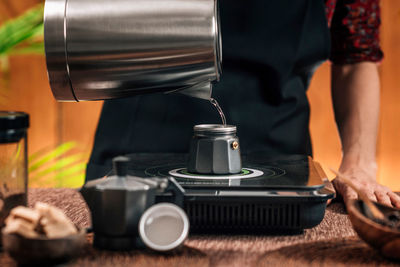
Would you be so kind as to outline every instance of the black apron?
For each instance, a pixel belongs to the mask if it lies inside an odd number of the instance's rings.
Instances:
[[[259,152],[270,155],[295,154],[312,154],[309,130],[309,106],[306,93],[311,77],[317,66],[328,58],[330,50],[329,31],[325,15],[324,0],[281,0],[277,1],[261,0],[220,0],[220,11],[223,58],[222,80],[213,87],[213,97],[218,100],[226,116],[228,124],[236,125],[241,147],[241,154]],[[189,143],[193,133],[192,128],[195,124],[212,123],[221,123],[218,112],[208,101],[177,94],[155,94],[105,101],[96,133],[94,146],[88,166],[86,179],[91,180],[105,175],[111,168],[111,160],[114,156],[140,152],[154,152],[183,153],[188,152]]]

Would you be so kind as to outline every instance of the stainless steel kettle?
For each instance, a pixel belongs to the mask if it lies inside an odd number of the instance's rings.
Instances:
[[[194,97],[210,99],[213,81],[218,81],[221,71],[221,39],[218,14],[217,0],[50,0],[45,1],[45,45],[48,74],[53,94],[57,100],[67,101],[100,100],[125,97],[146,93],[178,91]]]

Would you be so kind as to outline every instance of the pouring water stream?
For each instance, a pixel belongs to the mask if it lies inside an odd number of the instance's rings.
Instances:
[[[210,98],[210,101],[213,106],[214,104],[214,106],[217,110],[221,118],[223,126],[226,127],[226,118],[219,104],[216,99],[212,98]]]

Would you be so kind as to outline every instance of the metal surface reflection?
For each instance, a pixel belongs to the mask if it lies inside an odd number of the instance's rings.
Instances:
[[[217,0],[87,0],[47,0],[45,7],[45,41],[46,55],[50,84],[56,100],[72,101],[110,99],[145,93],[180,91],[191,96],[208,99],[211,94],[212,82],[219,80],[221,69],[221,43],[219,27]]]

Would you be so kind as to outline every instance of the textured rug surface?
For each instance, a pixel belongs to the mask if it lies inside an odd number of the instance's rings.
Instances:
[[[149,251],[137,250],[129,252],[114,252],[102,251],[95,249],[91,246],[92,236],[88,234],[88,242],[80,257],[65,266],[205,266],[286,266],[385,266],[400,266],[400,264],[385,259],[359,239],[354,231],[341,203],[333,203],[327,208],[324,220],[317,227],[309,229],[298,235],[264,236],[249,236],[245,235],[235,236],[220,235],[192,236],[187,240],[183,249],[173,254],[156,254]],[[71,189],[31,189],[29,193],[29,206],[38,201],[45,202],[59,207],[80,227],[89,227],[91,223],[88,208],[78,192]],[[16,266],[13,260],[3,252],[0,255],[0,266]]]

